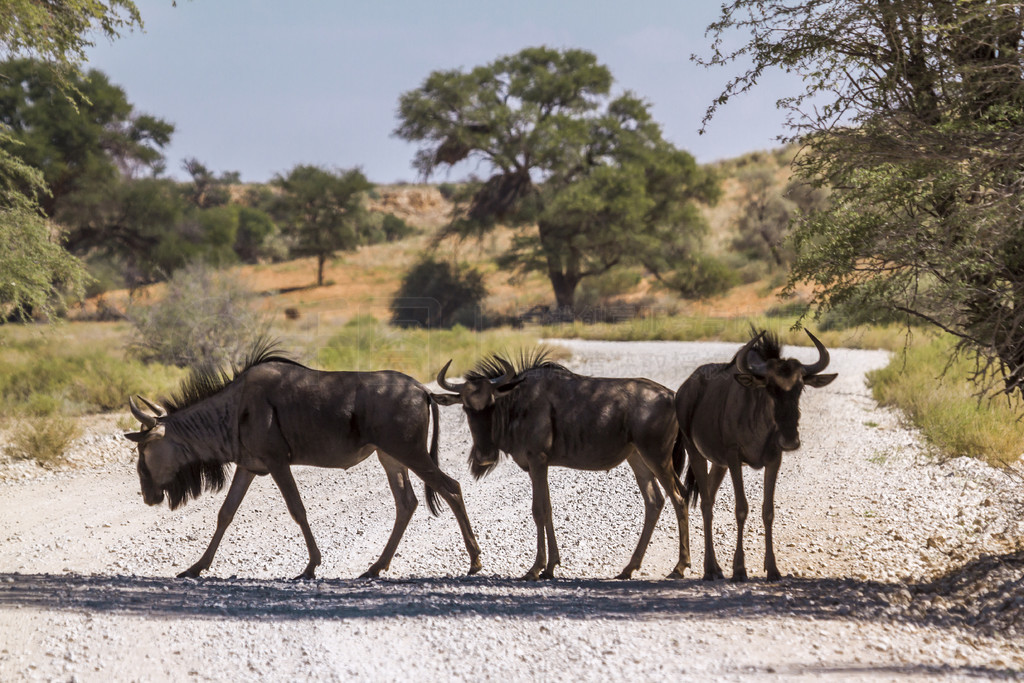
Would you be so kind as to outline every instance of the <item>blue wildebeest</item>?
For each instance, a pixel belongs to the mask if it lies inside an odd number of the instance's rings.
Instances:
[[[270,475],[281,491],[289,511],[302,530],[310,560],[299,578],[312,578],[321,560],[290,467],[300,465],[348,469],[377,452],[396,502],[396,520],[382,555],[363,576],[372,577],[387,569],[417,504],[408,473],[411,469],[425,482],[429,509],[437,515],[436,491],[446,500],[457,518],[470,558],[470,575],[480,569],[479,548],[466,513],[459,484],[438,468],[438,408],[429,391],[416,380],[398,372],[329,372],[312,370],[276,353],[271,345],[261,344],[232,376],[212,368],[195,368],[174,398],[166,402],[166,409],[142,398],[150,413],[128,398],[132,414],[144,425],[141,431],[124,435],[139,446],[138,472],[145,503],[156,506],[166,497],[172,510],[206,490],[219,490],[225,485],[227,465],[234,463],[235,471],[210,544],[198,561],[178,576],[195,577],[209,567],[223,535],[255,475]],[[427,441],[431,415],[435,427],[428,452]]]
[[[434,395],[443,404],[462,403],[474,439],[470,455],[471,472],[478,479],[496,465],[501,451],[508,454],[531,478],[533,493],[532,510],[537,530],[537,558],[523,579],[551,578],[560,558],[555,538],[548,484],[548,467],[557,466],[604,472],[626,461],[634,472],[646,508],[641,538],[629,562],[617,578],[628,578],[640,565],[664,501],[659,482],[671,500],[677,515],[680,540],[679,561],[670,576],[680,577],[689,565],[688,512],[680,478],[684,456],[673,405],[673,391],[647,379],[594,378],[578,375],[538,354],[520,357],[517,368],[498,355],[482,360],[460,385],[449,382],[445,376],[451,361],[437,375],[438,385],[456,395]]]
[[[829,354],[823,344],[808,331],[808,335],[818,350],[819,358],[814,364],[806,365],[794,359],[782,359],[778,336],[762,331],[745,344],[730,362],[700,366],[680,387],[676,396],[677,417],[689,457],[685,487],[692,503],[699,495],[703,517],[705,543],[704,580],[724,578],[714,554],[712,531],[712,514],[715,497],[726,471],[730,472],[736,499],[737,540],[733,563],[733,581],[742,581],[747,578],[742,540],[748,505],[743,486],[742,468],[744,464],[765,470],[764,497],[762,509],[766,543],[764,566],[769,581],[780,579],[773,547],[774,490],[783,452],[799,449],[799,400],[804,386],[824,387],[835,379],[836,374],[819,374],[829,365]]]

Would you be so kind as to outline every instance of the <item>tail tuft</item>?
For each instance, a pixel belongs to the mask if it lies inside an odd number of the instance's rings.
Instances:
[[[428,391],[427,396],[430,406],[433,423],[433,433],[430,446],[429,455],[433,463],[439,466],[439,460],[438,456],[439,450],[439,411],[438,404]],[[429,486],[425,485],[425,493],[428,509],[433,516],[439,516],[439,505],[437,492]]]
[[[687,469],[685,480],[683,483],[683,494],[691,508],[696,508],[700,494],[696,485],[696,478],[691,464]]]

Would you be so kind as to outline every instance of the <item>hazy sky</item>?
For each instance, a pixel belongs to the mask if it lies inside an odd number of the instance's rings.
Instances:
[[[418,180],[411,163],[416,146],[393,137],[399,94],[418,87],[432,70],[475,67],[532,45],[587,49],[612,70],[616,93],[628,89],[648,100],[668,139],[705,162],[776,146],[784,116],[773,107],[776,99],[800,86],[796,77],[781,75],[767,77],[758,90],[723,109],[702,137],[697,133],[706,107],[733,72],[699,67],[690,62],[691,53],[707,54],[706,26],[717,16],[719,2],[700,0],[635,0],[629,3],[600,0],[521,0],[514,2],[436,0],[286,1],[184,0],[174,8],[170,0],[137,0],[146,28],[112,43],[101,41],[89,53],[89,66],[103,71],[125,91],[137,110],[171,121],[177,128],[167,152],[169,174],[182,177],[181,160],[193,156],[216,172],[239,171],[244,181],[265,181],[303,162],[338,168],[360,167],[374,183]]]

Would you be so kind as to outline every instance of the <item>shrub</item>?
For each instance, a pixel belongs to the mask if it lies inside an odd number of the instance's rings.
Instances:
[[[132,304],[126,314],[135,329],[135,335],[130,345],[131,350],[145,362],[157,361],[182,367],[205,363],[236,364],[242,360],[256,339],[267,334],[270,321],[250,307],[254,297],[237,278],[225,272],[219,272],[204,264],[195,263],[176,272],[168,282],[166,292],[162,299],[148,306]]]
[[[44,466],[52,466],[60,462],[65,456],[70,445],[78,436],[80,432],[76,419],[55,414],[46,417],[25,419],[15,424],[7,451],[10,456],[22,459],[31,459]]]
[[[457,324],[475,328],[481,303],[487,294],[481,273],[472,267],[459,268],[427,256],[414,266],[404,277],[398,292],[391,303],[392,324],[404,327],[415,326],[434,328],[449,328]]]
[[[709,297],[726,291],[739,283],[739,278],[735,271],[719,260],[709,255],[703,254],[698,254],[691,259],[687,265],[677,270],[672,281],[673,286],[686,298],[696,299]]]

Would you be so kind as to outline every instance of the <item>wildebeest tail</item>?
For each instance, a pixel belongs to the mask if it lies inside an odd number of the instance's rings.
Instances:
[[[683,494],[686,499],[688,504],[692,507],[696,507],[699,497],[699,492],[696,483],[696,478],[691,464],[687,469],[685,478],[683,482]]]
[[[439,450],[439,410],[438,405],[431,394],[427,393],[428,401],[430,406],[433,423],[433,433],[429,453],[430,458],[435,465],[439,465],[439,460],[438,456]],[[425,484],[425,494],[429,511],[434,516],[439,516],[438,493],[428,485]]]
[[[683,469],[685,464],[686,456],[683,440],[683,435],[680,429],[677,434],[673,449],[673,468],[677,476],[681,477],[683,473]]]

